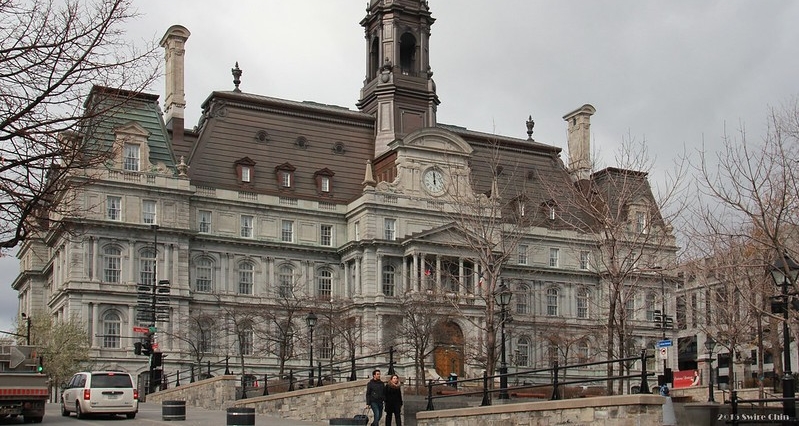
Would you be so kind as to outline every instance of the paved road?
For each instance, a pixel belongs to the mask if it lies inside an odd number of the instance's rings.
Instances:
[[[70,426],[91,425],[95,426],[158,425],[181,426],[223,426],[227,424],[226,410],[207,410],[199,408],[186,407],[186,421],[162,421],[162,409],[160,404],[148,403],[141,403],[136,418],[128,421],[124,416],[111,417],[107,416],[99,416],[84,420],[77,419],[74,415],[68,418],[60,416],[60,404],[48,403],[46,409],[46,414],[42,425],[61,426]],[[263,415],[256,415],[255,426],[293,426],[328,425],[330,422],[304,422]],[[21,418],[11,419],[0,419],[0,425],[6,425],[23,424]]]

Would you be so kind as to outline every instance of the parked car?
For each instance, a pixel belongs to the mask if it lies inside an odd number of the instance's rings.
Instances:
[[[73,411],[79,419],[92,414],[124,415],[129,419],[134,419],[138,411],[138,389],[135,388],[132,376],[128,373],[115,371],[96,371],[94,372],[79,372],[72,377],[63,391],[61,397],[61,411],[63,416],[70,416]]]

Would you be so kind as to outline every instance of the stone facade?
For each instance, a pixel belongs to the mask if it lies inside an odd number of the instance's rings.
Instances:
[[[225,375],[193,383],[189,383],[181,386],[153,393],[146,396],[146,401],[159,404],[165,401],[177,400],[185,401],[187,406],[192,407],[197,407],[214,410],[217,409],[224,409],[235,405],[236,397],[236,386],[239,382],[236,376],[229,375]]]
[[[631,426],[636,425],[661,425],[664,397],[649,395],[630,395],[624,396],[598,397],[553,401],[532,402],[448,410],[417,412],[417,425],[422,426],[470,426],[513,425],[547,426],[568,424],[573,425]]]

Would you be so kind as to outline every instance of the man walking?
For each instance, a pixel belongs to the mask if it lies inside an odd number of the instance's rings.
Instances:
[[[368,382],[366,390],[366,402],[367,408],[371,408],[374,415],[374,419],[371,426],[378,426],[382,416],[384,400],[385,400],[385,384],[380,380],[381,374],[380,369],[375,369],[372,373],[372,379]]]

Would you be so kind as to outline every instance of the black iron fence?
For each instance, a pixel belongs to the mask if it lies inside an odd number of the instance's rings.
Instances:
[[[740,404],[773,403],[781,402],[784,406],[787,404],[796,404],[797,397],[779,397],[767,398],[745,399],[738,398],[737,390],[732,390],[729,402],[724,402],[731,404],[731,411],[729,416],[725,419],[725,423],[734,425],[749,424],[772,424],[799,425],[799,419],[790,417],[789,415],[782,413],[778,413],[773,410],[760,410],[760,412],[756,412],[749,410],[745,413],[741,412]]]
[[[573,364],[562,366],[555,362],[552,368],[534,369],[489,376],[485,371],[482,378],[456,380],[447,383],[454,387],[461,384],[478,382],[482,381],[482,389],[474,391],[443,392],[439,395],[433,395],[434,381],[430,380],[428,386],[427,406],[426,410],[430,411],[434,410],[433,399],[482,395],[481,407],[492,405],[492,393],[498,393],[502,396],[506,396],[510,393],[516,393],[520,391],[551,387],[552,389],[549,399],[558,401],[562,397],[561,393],[562,387],[587,383],[634,379],[640,379],[640,386],[638,386],[638,394],[652,394],[648,384],[648,378],[654,376],[654,372],[647,372],[647,359],[655,358],[643,349],[640,356],[586,363]],[[599,365],[640,361],[642,365],[640,373],[632,374],[563,380],[559,377],[564,370]],[[503,388],[491,388],[488,381],[498,379],[531,374],[549,374],[551,378],[550,383],[516,385]]]

